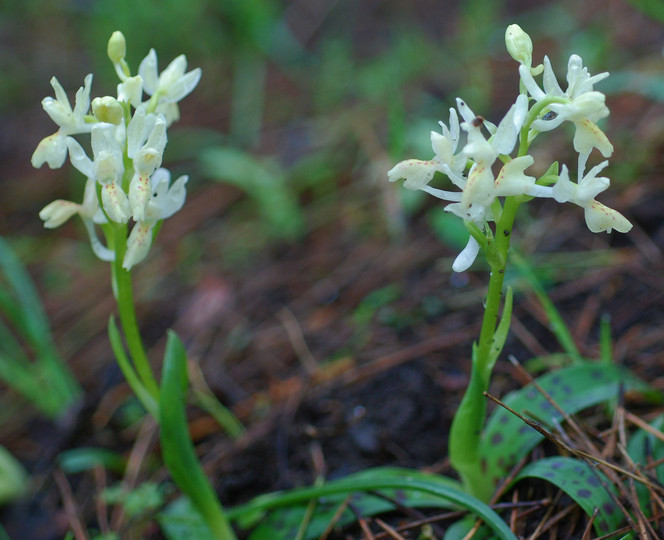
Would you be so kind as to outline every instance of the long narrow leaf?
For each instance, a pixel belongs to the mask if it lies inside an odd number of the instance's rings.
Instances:
[[[40,300],[30,278],[18,258],[5,240],[0,236],[0,265],[11,290],[15,293],[17,301],[21,308],[21,313],[24,330],[31,341],[42,346],[50,342],[50,329],[47,317]]]
[[[260,513],[238,521],[243,528],[251,528],[259,518],[260,521],[252,531],[250,539],[255,540],[278,537],[295,538],[307,516],[312,502],[316,503],[315,512],[310,516],[306,525],[306,533],[302,533],[302,538],[309,539],[318,538],[328,527],[333,519],[340,527],[355,522],[357,513],[363,516],[372,516],[395,510],[395,502],[399,507],[420,508],[459,508],[452,503],[437,496],[422,492],[403,489],[382,489],[379,496],[372,492],[340,493],[333,495],[327,495],[319,500],[313,499],[286,507],[274,509],[265,516]],[[408,469],[385,467],[363,470],[345,478],[344,481],[351,481],[378,479],[398,479],[406,477],[419,480],[445,488],[461,489],[460,483],[450,478]],[[344,504],[349,496],[354,510],[347,509],[338,517],[337,512]]]
[[[216,539],[221,540],[231,540],[235,537],[219,501],[199,463],[189,434],[185,411],[185,392],[188,382],[186,364],[186,353],[182,344],[174,332],[169,331],[164,361],[160,397],[160,417],[161,433],[160,438],[164,461],[174,481],[191,501],[202,516]]]
[[[359,476],[352,476],[325,484],[319,487],[302,488],[260,496],[247,504],[229,511],[229,517],[241,520],[255,518],[270,510],[301,504],[310,500],[329,497],[341,494],[347,496],[360,492],[368,492],[388,490],[418,491],[439,498],[453,506],[467,510],[483,520],[495,532],[495,538],[506,540],[517,540],[515,536],[503,520],[489,506],[446,482],[442,483],[439,477],[423,478],[418,474],[411,474],[406,470],[400,475],[371,478],[363,478]],[[282,538],[288,531],[274,530],[272,538]]]
[[[487,367],[489,371],[491,371],[502,351],[507,338],[510,326],[513,302],[513,292],[511,287],[508,287],[506,294],[501,318],[493,337],[493,344],[490,353],[490,360]]]
[[[4,447],[0,445],[0,505],[17,498],[26,491],[28,477],[27,473],[19,461]]]
[[[25,386],[20,391],[48,416],[54,417],[61,413],[77,398],[82,391],[55,349],[47,317],[35,288],[27,272],[7,242],[0,236],[0,267],[7,285],[5,290],[0,291],[0,308],[5,316],[34,352],[36,357],[33,362],[25,354],[17,354],[16,340],[7,336],[7,331],[3,340],[5,351],[18,362],[22,363],[34,374],[33,388],[26,395]],[[8,384],[17,388],[16,380],[10,377],[5,379]],[[34,395],[40,396],[35,402]],[[13,353],[7,350],[12,347]]]
[[[134,393],[139,400],[155,420],[159,421],[159,412],[158,405],[155,400],[142,383],[126,354],[119,330],[112,315],[109,319],[108,329],[109,339],[117,362],[127,382]]]
[[[524,258],[515,253],[511,253],[511,258],[520,273],[527,281],[543,307],[549,320],[550,328],[561,346],[568,355],[576,362],[582,362],[583,358],[577,347],[571,334],[561,315],[549,297],[537,278],[532,268]]]
[[[650,423],[651,432],[641,429],[637,430],[629,439],[627,445],[627,451],[632,460],[638,465],[645,467],[646,463],[651,465],[644,472],[661,483],[664,483],[664,441],[660,438],[656,436],[664,430],[664,415],[660,415],[653,419]],[[641,507],[646,515],[650,515],[652,509],[650,503],[651,495],[648,488],[641,483],[637,483],[636,488],[641,505]]]
[[[63,410],[63,402],[57,394],[51,392],[47,381],[44,380],[43,375],[31,370],[28,360],[24,363],[12,357],[4,355],[0,355],[0,378],[29,401],[44,414],[50,417],[55,417]]]

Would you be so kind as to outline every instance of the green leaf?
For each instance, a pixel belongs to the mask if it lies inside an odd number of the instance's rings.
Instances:
[[[61,452],[58,457],[59,467],[66,473],[72,474],[90,470],[100,466],[119,474],[124,474],[126,463],[126,459],[116,452],[108,449],[83,447],[68,450]]]
[[[644,13],[649,17],[657,20],[660,22],[664,23],[664,2],[661,0],[628,0],[634,7],[638,9]]]
[[[189,498],[185,496],[181,496],[168,505],[165,510],[158,514],[157,519],[167,539],[172,540],[194,539],[199,540],[215,540],[215,538],[206,524],[201,515],[192,504]]]
[[[142,383],[130,361],[126,354],[119,330],[113,316],[109,317],[108,331],[109,339],[117,362],[130,387],[143,406],[152,416],[155,420],[159,421],[159,415],[158,406],[154,398]]]
[[[468,534],[476,525],[477,519],[472,516],[466,516],[447,527],[442,540],[465,540],[468,538]],[[490,537],[490,533],[485,526],[481,526],[472,536],[472,540],[484,540]]]
[[[632,460],[637,464],[643,466],[649,463],[661,463],[655,467],[648,469],[647,474],[664,484],[664,441],[654,435],[643,429],[638,429],[629,439],[627,445],[627,451]],[[650,494],[646,486],[637,482],[636,487],[642,510],[647,515],[651,514]],[[649,425],[655,430],[661,432],[664,428],[664,414],[655,418]]]
[[[549,185],[554,184],[558,180],[559,176],[559,163],[556,161],[551,164],[547,170],[537,181],[538,184],[545,185]]]
[[[371,516],[394,510],[396,506],[386,498],[394,499],[400,506],[423,508],[455,508],[455,506],[440,498],[420,491],[393,489],[385,489],[380,492],[386,499],[370,493],[361,492],[332,494],[318,501],[306,529],[305,538],[317,538],[325,531],[339,509],[349,497],[354,508],[363,516]],[[263,517],[251,535],[251,540],[275,538],[294,538],[307,512],[309,501],[274,510],[264,517],[259,514],[253,517]],[[448,478],[405,469],[384,467],[365,470],[345,478],[344,481],[394,478],[398,479],[407,476],[445,487],[460,489],[460,483]],[[354,513],[347,508],[337,522],[340,527],[352,523],[356,518]],[[245,527],[250,524],[245,521]]]
[[[235,539],[235,535],[230,527],[220,503],[207,478],[197,458],[189,433],[185,410],[185,392],[188,385],[185,350],[180,340],[174,332],[169,330],[164,360],[160,398],[160,424],[161,428],[160,439],[164,461],[174,481],[185,495],[189,497],[209,528],[213,537],[219,540]]]
[[[247,432],[244,426],[232,412],[220,402],[214,394],[207,388],[204,390],[194,389],[193,394],[194,403],[213,417],[217,422],[229,435],[235,439],[239,438]]]
[[[598,535],[602,536],[619,528],[623,520],[622,512],[614,502],[607,489],[610,489],[615,495],[615,489],[603,473],[583,461],[567,457],[556,456],[539,460],[524,467],[515,480],[515,483],[525,478],[537,478],[551,483],[559,488],[572,498],[584,511],[588,516],[592,516],[594,511],[598,509],[598,514],[593,524]]]
[[[19,497],[25,492],[27,485],[28,477],[27,473],[21,464],[4,446],[0,446],[0,504],[11,501]]]
[[[352,318],[355,325],[364,327],[369,324],[375,314],[380,308],[384,307],[397,300],[404,294],[400,286],[396,284],[391,284],[384,287],[373,290],[364,297],[352,313]]]
[[[163,506],[165,498],[164,487],[153,482],[145,481],[130,490],[122,483],[107,487],[102,494],[103,500],[110,505],[121,505],[126,513],[130,518],[134,518],[142,514],[150,513]]]
[[[501,318],[493,337],[493,342],[490,353],[489,361],[486,368],[489,373],[489,376],[496,362],[502,351],[508,335],[510,326],[513,302],[513,292],[511,287],[508,287],[506,294]]]
[[[355,494],[363,492],[377,492],[390,494],[400,501],[413,505],[465,509],[483,520],[494,532],[496,538],[515,540],[514,535],[498,514],[483,502],[461,491],[457,482],[444,477],[403,469],[388,468],[366,471],[318,486],[263,495],[242,506],[229,510],[228,517],[246,525],[254,524],[262,517],[267,526],[256,530],[256,536],[251,535],[252,540],[264,538],[288,538],[297,531],[303,517],[307,501],[318,500],[318,506],[304,538],[318,538],[315,534],[321,526],[323,520],[317,522],[319,513],[328,524],[333,512],[348,497],[353,497],[353,503],[363,504],[369,511],[377,510],[384,500],[372,501],[370,493],[358,498]],[[269,510],[275,512],[275,518],[263,517]],[[298,513],[288,514],[292,508],[298,508]],[[327,506],[330,501],[334,503],[331,507]]]
[[[561,369],[547,374],[537,379],[537,382],[567,414],[573,414],[588,407],[617,398],[621,383],[625,390],[649,391],[648,387],[628,370],[615,365],[597,364],[583,364]],[[483,467],[489,480],[497,484],[521,458],[528,454],[543,438],[541,434],[502,407],[498,407],[490,417],[482,436],[480,451]],[[550,427],[564,421],[563,417],[531,383],[523,388],[509,394],[503,399],[504,403],[525,416],[530,417]]]
[[[42,347],[50,346],[50,327],[43,306],[27,273],[18,258],[5,240],[0,237],[0,266],[10,288],[15,295],[16,310],[11,313],[13,322],[19,327],[25,338]],[[6,297],[3,305],[7,306],[9,301]]]
[[[60,414],[76,400],[82,391],[55,349],[49,324],[44,308],[29,275],[8,243],[0,236],[0,266],[4,283],[0,284],[0,309],[7,320],[26,343],[28,349],[34,351],[34,361],[23,351],[22,347],[7,326],[3,324],[1,330],[1,346],[5,354],[0,353],[0,378],[28,399],[47,416],[55,417]]]

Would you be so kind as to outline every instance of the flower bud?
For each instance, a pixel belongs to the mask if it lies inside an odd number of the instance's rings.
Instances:
[[[56,200],[49,204],[40,211],[39,216],[44,222],[44,228],[56,228],[60,226],[64,223],[71,217],[80,211],[81,206],[72,202],[63,200]]]
[[[126,43],[124,35],[119,31],[115,31],[111,36],[108,43],[107,53],[110,60],[115,64],[121,62],[125,58],[126,52]]]
[[[530,37],[518,24],[512,24],[507,27],[505,36],[506,48],[513,59],[520,63],[530,67],[532,63],[532,59],[533,45]]]
[[[92,107],[93,113],[98,120],[102,122],[118,125],[122,122],[124,115],[123,107],[116,99],[110,96],[96,97],[92,102]]]

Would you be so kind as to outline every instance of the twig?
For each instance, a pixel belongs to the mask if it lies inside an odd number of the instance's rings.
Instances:
[[[570,426],[577,434],[585,444],[591,451],[599,453],[597,449],[572,417],[563,409],[560,406],[542,386],[525,370],[514,356],[510,354],[509,359],[510,361],[545,399],[549,402]]]
[[[154,441],[154,437],[157,432],[158,426],[151,416],[146,415],[128,459],[125,474],[122,483],[122,488],[128,492],[132,490],[137,483],[139,474],[141,467],[150,448]],[[114,510],[111,518],[112,530],[119,530],[124,520],[125,510],[123,504],[118,504]]]
[[[662,489],[654,484],[631,472],[587,452],[575,448],[567,444],[547,430],[538,423],[522,415],[498,399],[484,391],[484,395],[516,416],[528,425],[537,431],[560,448],[590,464],[600,464],[610,469],[632,478],[647,485],[651,485],[655,489]],[[607,493],[622,512],[630,525],[636,530],[636,525],[629,513],[612,491],[607,489]]]
[[[54,477],[62,498],[67,519],[76,539],[77,540],[89,540],[89,537],[83,524],[83,520],[75,500],[69,484],[63,472],[57,469],[53,473]]]
[[[402,536],[393,528],[379,518],[375,518],[375,522],[382,528],[383,528],[388,535],[396,540],[404,540],[406,539]]]
[[[104,496],[98,495],[95,502],[98,523],[100,530],[103,535],[108,535],[111,531],[108,519],[108,508]],[[102,494],[106,488],[106,469],[102,466],[96,466],[93,471],[94,473],[96,488],[96,493]]]
[[[340,519],[344,511],[349,507],[350,499],[349,495],[342,503],[337,510],[330,521],[328,525],[321,536],[320,536],[319,540],[326,540],[329,536]]]
[[[660,440],[660,441],[664,442],[664,433],[663,433],[632,413],[625,411],[625,419],[629,421],[638,427],[644,430]]]
[[[300,325],[296,318],[290,309],[284,306],[276,315],[286,332],[289,340],[294,351],[309,377],[313,376],[317,369],[318,363],[308,346],[306,342]]]
[[[583,534],[581,540],[590,540],[590,536],[594,522],[598,514],[599,510],[598,508],[595,508],[592,515],[589,520],[587,524]]]
[[[561,520],[573,511],[577,507],[570,505],[551,517],[545,516],[542,521],[538,524],[536,531],[529,537],[529,540],[534,540],[541,534],[545,532],[555,525]],[[553,506],[550,508],[553,509]]]

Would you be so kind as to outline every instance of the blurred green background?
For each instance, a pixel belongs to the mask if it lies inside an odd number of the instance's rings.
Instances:
[[[580,54],[593,73],[609,70],[613,76],[601,84],[613,113],[607,130],[616,148],[611,175],[618,188],[659,170],[664,92],[662,2],[636,0],[531,2],[483,0],[464,1],[328,0],[100,0],[4,1],[0,6],[0,159],[4,192],[0,202],[0,234],[9,240],[28,267],[44,297],[64,357],[70,359],[83,382],[92,370],[88,363],[90,341],[98,334],[109,309],[106,266],[92,257],[80,224],[73,221],[56,232],[43,230],[37,211],[54,198],[79,199],[84,180],[67,165],[56,171],[31,169],[30,156],[39,141],[55,129],[39,103],[53,92],[48,82],[54,74],[72,97],[88,72],[95,73],[92,96],[115,93],[116,77],[106,55],[106,43],[113,30],[122,30],[128,42],[127,60],[134,71],[151,46],[157,50],[161,70],[178,54],[186,54],[190,66],[204,69],[200,87],[181,104],[182,120],[171,128],[164,163],[177,174],[190,174],[188,206],[166,224],[150,258],[137,270],[139,299],[154,306],[150,323],[160,330],[177,320],[182,291],[196,289],[204,278],[226,272],[238,282],[252,269],[266,266],[283,254],[337,237],[369,240],[379,247],[405,241],[408,220],[423,215],[430,231],[447,245],[440,252],[449,256],[465,243],[468,234],[433,201],[386,182],[386,172],[397,160],[431,156],[429,133],[447,116],[456,96],[463,96],[475,112],[495,121],[510,105],[517,92],[516,65],[504,50],[504,27],[515,21],[530,33],[535,43],[535,62],[548,53],[562,84],[569,53]],[[544,155],[562,149],[563,133],[535,151]]]

